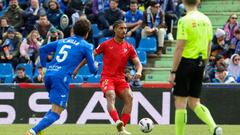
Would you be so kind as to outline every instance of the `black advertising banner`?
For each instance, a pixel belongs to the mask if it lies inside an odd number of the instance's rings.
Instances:
[[[48,100],[48,94],[43,85],[24,86],[12,85],[0,85],[0,124],[25,123],[34,124],[41,120],[43,116],[51,107]],[[106,101],[101,91],[98,87],[92,88],[84,88],[73,84],[70,91],[70,96],[67,109],[62,113],[60,118],[55,124],[72,123],[80,124],[93,123],[113,123],[113,121],[108,114],[106,106]],[[174,100],[170,88],[141,88],[143,89],[133,90],[133,108],[130,121],[131,124],[137,124],[140,119],[144,117],[149,117],[159,124],[170,124],[174,123]],[[204,85],[202,95],[202,103],[208,107],[217,123],[222,124],[240,124],[239,111],[240,113],[240,90],[238,85]],[[192,111],[188,109],[188,123],[201,123]],[[120,113],[123,103],[118,99],[116,105]]]

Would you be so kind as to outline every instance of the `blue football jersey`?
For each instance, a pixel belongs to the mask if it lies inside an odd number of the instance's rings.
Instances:
[[[73,36],[68,38],[67,38],[53,42],[50,43],[45,45],[40,48],[40,61],[42,66],[47,68],[46,69],[46,76],[50,75],[59,76],[65,76],[70,77],[75,69],[81,61],[85,58],[87,59],[87,63],[90,71],[91,73],[95,73],[97,69],[96,68],[94,64],[93,49],[93,45],[84,40],[82,37],[78,36]],[[47,55],[51,52],[55,52],[54,58],[51,62],[47,63]]]

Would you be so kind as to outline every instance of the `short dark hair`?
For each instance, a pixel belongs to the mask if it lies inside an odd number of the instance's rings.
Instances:
[[[199,2],[199,0],[184,0],[184,2],[188,5],[193,6],[198,4]]]
[[[117,3],[119,3],[119,0],[110,0],[109,2],[113,1]]]
[[[18,68],[17,66],[17,71],[19,71],[20,70],[25,71],[25,68],[21,66],[19,66]]]
[[[136,0],[131,0],[130,3],[131,4],[138,4],[138,1]]]
[[[73,27],[74,34],[80,36],[85,36],[91,29],[91,22],[87,19],[81,19],[77,21]]]
[[[155,0],[150,0],[149,2],[149,6],[153,7],[157,4],[159,3]]]
[[[113,25],[113,29],[116,29],[114,28],[118,27],[119,24],[126,23],[122,20],[119,20],[115,21]]]

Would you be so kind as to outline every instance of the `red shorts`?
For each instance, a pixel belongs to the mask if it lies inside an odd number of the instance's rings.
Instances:
[[[112,90],[113,90],[117,93],[118,93],[123,90],[126,89],[130,88],[129,84],[128,83],[125,79],[124,77],[124,79],[116,78],[106,77],[102,77],[104,78],[101,78],[100,82],[100,86],[102,90],[104,93],[104,95],[107,91]]]

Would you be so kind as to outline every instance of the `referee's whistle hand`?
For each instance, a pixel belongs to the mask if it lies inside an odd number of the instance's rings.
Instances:
[[[170,74],[169,79],[170,80],[168,80],[171,85],[172,83],[173,87],[176,83],[175,82],[175,74]]]

